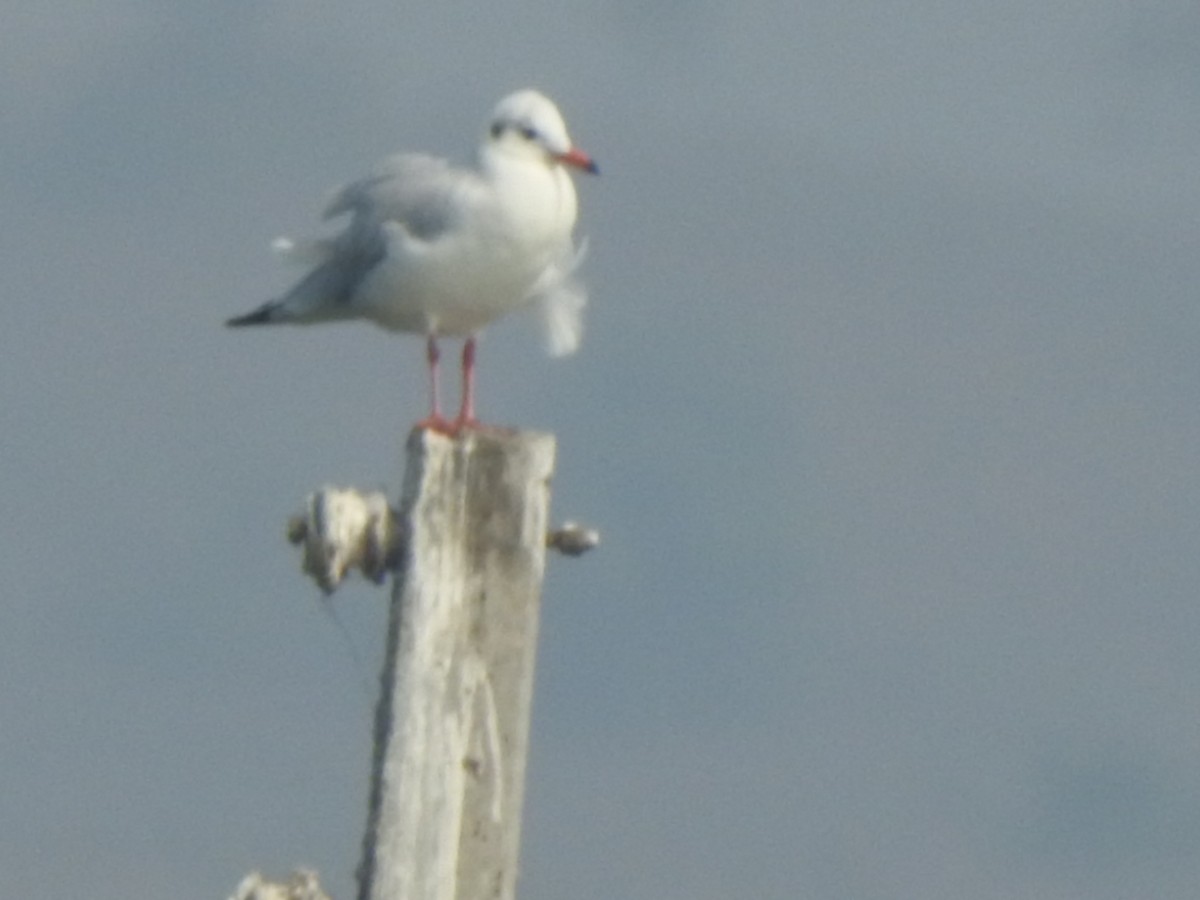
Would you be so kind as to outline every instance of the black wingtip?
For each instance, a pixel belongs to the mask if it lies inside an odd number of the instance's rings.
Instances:
[[[272,320],[271,315],[272,309],[270,305],[266,305],[244,315],[228,319],[224,324],[228,327],[238,327],[268,323]]]

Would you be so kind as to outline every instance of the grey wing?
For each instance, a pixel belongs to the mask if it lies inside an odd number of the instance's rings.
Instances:
[[[429,240],[451,227],[457,218],[455,198],[473,177],[472,173],[451,167],[446,161],[425,155],[403,154],[385,159],[370,176],[345,186],[336,193],[325,210],[324,218],[329,219],[345,213],[353,213],[354,219],[349,230],[375,229],[385,221],[397,222],[415,237]]]
[[[311,322],[349,318],[357,315],[353,302],[355,292],[364,277],[384,256],[384,243],[381,235],[364,234],[352,240],[343,235],[330,254],[278,300],[267,304],[263,308],[269,315],[262,321],[284,321]]]
[[[293,255],[316,264],[313,269],[272,307],[274,320],[315,321],[356,316],[353,301],[357,289],[369,272],[383,259],[388,244],[384,223],[398,223],[411,236],[424,240],[433,240],[452,226],[458,216],[455,198],[464,195],[463,187],[474,177],[471,173],[454,169],[442,160],[422,155],[398,155],[385,160],[370,176],[345,186],[334,194],[323,215],[327,219],[348,213],[352,216],[344,231],[335,237],[297,247]]]

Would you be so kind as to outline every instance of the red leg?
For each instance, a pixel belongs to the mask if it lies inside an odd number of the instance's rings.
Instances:
[[[427,360],[430,376],[430,419],[440,419],[438,380],[438,369],[440,358],[440,352],[435,337],[431,334],[427,339]]]
[[[459,429],[477,424],[474,408],[474,371],[476,351],[475,337],[471,336],[464,343],[462,354],[462,395],[460,412],[455,424],[455,428]]]
[[[427,357],[430,379],[430,401],[431,411],[427,418],[417,423],[417,427],[430,428],[440,431],[448,431],[448,424],[440,412],[439,398],[438,369],[440,358],[440,353],[435,336],[431,334],[427,339]]]

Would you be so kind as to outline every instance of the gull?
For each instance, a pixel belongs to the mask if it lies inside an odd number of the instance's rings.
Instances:
[[[598,173],[593,158],[573,145],[556,104],[536,90],[520,90],[502,99],[489,118],[474,167],[457,168],[445,160],[422,154],[398,154],[385,159],[372,173],[335,191],[324,213],[325,220],[349,215],[345,229],[335,236],[306,241],[277,238],[274,247],[284,258],[310,266],[308,273],[285,294],[225,323],[233,327],[281,323],[301,324],[363,318],[391,331],[425,335],[430,384],[430,415],[417,425],[451,433],[476,425],[473,389],[477,333],[503,314],[527,307],[537,309],[551,355],[566,355],[579,346],[586,293],[575,274],[587,245],[571,238],[577,216],[577,195],[568,170]],[[439,337],[463,337],[461,408],[453,423],[441,415],[438,390]]]

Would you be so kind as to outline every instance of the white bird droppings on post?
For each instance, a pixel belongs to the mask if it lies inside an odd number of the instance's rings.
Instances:
[[[484,431],[453,438],[421,430],[411,440],[400,516],[407,538],[393,596],[381,701],[377,716],[370,812],[359,879],[359,900],[512,900],[515,891],[541,585],[547,543],[548,483],[553,467],[554,443],[551,435]]]

